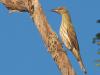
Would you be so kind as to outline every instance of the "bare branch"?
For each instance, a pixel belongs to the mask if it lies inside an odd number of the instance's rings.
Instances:
[[[55,32],[51,29],[50,25],[49,25],[45,15],[40,4],[38,0],[0,0],[0,2],[4,4],[9,10],[14,10],[22,12],[29,12],[30,15],[34,21],[36,25],[36,26],[40,33],[44,41],[47,48],[48,48],[48,52],[49,52],[56,63],[58,67],[62,74],[63,75],[75,75],[75,73],[71,65],[66,53],[65,53],[59,40]]]

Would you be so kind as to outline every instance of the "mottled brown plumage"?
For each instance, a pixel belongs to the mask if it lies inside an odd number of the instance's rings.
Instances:
[[[80,66],[84,73],[86,73],[86,70],[83,64],[80,54],[79,47],[77,39],[76,34],[73,27],[70,16],[68,10],[67,11],[64,7],[60,7],[60,8],[53,9],[53,11],[61,15],[62,17],[62,22],[60,28],[60,35],[62,40],[66,47],[67,48],[71,51],[76,58],[79,63]]]

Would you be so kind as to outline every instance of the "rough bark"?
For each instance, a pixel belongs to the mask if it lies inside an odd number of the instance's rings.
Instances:
[[[38,0],[0,0],[0,2],[4,4],[8,9],[13,11],[16,12],[16,11],[23,12],[28,12],[32,18],[34,23],[35,23],[35,24],[41,35],[43,40],[44,40],[45,44],[48,49],[48,53],[49,52],[56,63],[58,67],[61,72],[62,75],[75,75],[75,71],[73,69],[67,56],[66,51],[65,53],[62,47],[62,45],[59,40],[55,32],[51,29],[50,25],[49,25],[45,15],[40,4]]]

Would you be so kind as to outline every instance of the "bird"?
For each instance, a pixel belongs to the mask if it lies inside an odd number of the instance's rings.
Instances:
[[[80,53],[79,45],[78,42],[76,34],[74,30],[74,29],[71,19],[70,15],[68,10],[63,7],[59,7],[51,10],[53,11],[51,12],[55,12],[62,16],[62,21],[60,27],[59,33],[62,41],[64,45],[65,45],[68,50],[70,50],[77,60],[80,66],[80,67],[85,74],[87,73],[87,72],[83,63],[82,60]]]

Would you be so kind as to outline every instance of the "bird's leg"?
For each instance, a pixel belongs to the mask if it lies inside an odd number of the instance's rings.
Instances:
[[[61,39],[57,38],[59,39],[62,46],[63,48],[64,44]]]
[[[61,41],[60,41],[62,46],[64,46],[64,43]]]
[[[64,47],[64,43],[62,41],[61,43],[62,47]]]

